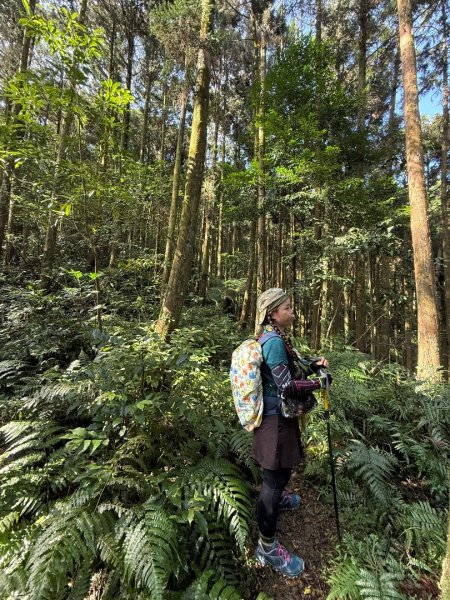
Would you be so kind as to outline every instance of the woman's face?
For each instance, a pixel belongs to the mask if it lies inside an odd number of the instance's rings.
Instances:
[[[278,307],[271,312],[272,319],[279,328],[283,330],[294,322],[295,318],[295,314],[292,307],[289,298],[281,303]]]

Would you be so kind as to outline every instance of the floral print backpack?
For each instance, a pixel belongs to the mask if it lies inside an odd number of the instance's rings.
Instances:
[[[257,339],[247,339],[233,351],[230,372],[230,379],[234,404],[238,417],[242,426],[249,432],[260,426],[263,414],[263,393],[261,373],[260,368],[263,361],[262,347],[265,342],[272,337],[278,335],[274,332],[267,332]]]

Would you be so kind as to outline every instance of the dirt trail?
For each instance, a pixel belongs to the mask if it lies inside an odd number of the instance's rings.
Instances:
[[[327,596],[329,588],[325,581],[323,572],[329,559],[333,554],[336,541],[336,531],[333,508],[327,506],[319,499],[316,491],[310,487],[301,475],[301,465],[293,474],[287,488],[301,495],[302,502],[298,510],[282,512],[278,524],[277,536],[281,543],[305,560],[305,571],[299,578],[291,580],[283,577],[268,567],[258,568],[258,580],[255,598],[260,591],[269,595],[275,600],[293,600],[297,599],[324,600]]]

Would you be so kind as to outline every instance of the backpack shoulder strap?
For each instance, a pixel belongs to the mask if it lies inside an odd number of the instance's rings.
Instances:
[[[264,344],[266,342],[270,339],[277,336],[279,337],[277,333],[274,331],[268,331],[270,332],[263,333],[257,340],[261,346],[261,348]]]

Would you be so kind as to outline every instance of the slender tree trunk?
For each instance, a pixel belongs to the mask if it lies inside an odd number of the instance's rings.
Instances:
[[[217,167],[218,145],[218,140],[220,120],[220,86],[217,87],[216,93],[215,116],[213,144],[212,152],[211,171],[212,180],[205,196],[206,203],[205,206],[205,231],[203,239],[202,258],[200,269],[200,275],[199,296],[201,296],[205,305],[206,301],[206,296],[208,288],[211,257],[211,250],[212,232],[214,220],[215,204],[217,181]]]
[[[12,165],[7,165],[6,169],[2,173],[2,177],[0,191],[0,251],[2,251],[5,233],[6,226],[8,218],[10,200],[11,192],[11,179]]]
[[[126,88],[131,91],[132,84],[133,66],[135,39],[135,35],[131,28],[131,24],[127,33],[127,49],[126,72]],[[124,112],[123,120],[122,141],[122,146],[124,150],[128,150],[130,134],[130,120],[131,114],[130,103],[128,103]]]
[[[151,88],[153,80],[153,75],[149,65],[150,58],[147,56],[146,72],[146,79],[144,100],[143,115],[143,119],[141,137],[139,155],[139,159],[142,164],[145,162],[146,151],[147,147],[147,140],[148,130],[149,114],[150,102]]]
[[[6,272],[9,270],[10,264],[13,254],[14,243],[13,242],[13,223],[15,203],[15,194],[11,191],[10,195],[8,215],[6,230],[5,243],[4,260],[3,265]]]
[[[382,252],[379,257],[379,287],[377,295],[379,299],[380,311],[378,326],[378,354],[377,358],[381,360],[385,360],[389,358],[390,344],[390,340],[389,325],[391,321],[391,304],[390,293],[391,295],[390,274],[391,269],[390,266],[389,257]]]
[[[279,211],[278,214],[277,234],[276,243],[276,256],[275,279],[275,283],[276,287],[283,287],[283,218],[282,211]]]
[[[342,333],[342,318],[343,296],[342,285],[339,281],[340,271],[340,262],[339,258],[336,254],[333,258],[332,269],[332,307],[333,313],[330,320],[329,329],[332,339]]]
[[[54,214],[55,203],[59,194],[61,182],[61,170],[64,154],[73,120],[73,107],[75,92],[75,85],[72,84],[71,97],[64,119],[60,136],[54,170],[51,200],[47,221],[47,225],[45,242],[42,263],[41,279],[43,287],[47,288],[50,282],[50,272],[53,266],[55,258],[57,238],[57,219]]]
[[[317,42],[321,43],[322,39],[322,31],[323,9],[323,5],[322,0],[316,0],[316,21],[315,25],[316,31],[316,38]]]
[[[161,118],[161,131],[160,154],[160,161],[165,161],[166,143],[166,131],[167,109],[167,99],[168,87],[167,78],[166,78],[163,85],[162,97]]]
[[[447,189],[447,157],[449,142],[449,98],[448,75],[448,51],[447,38],[448,32],[446,16],[446,0],[441,0],[442,14],[442,88],[443,118],[442,133],[441,156],[441,183],[440,187],[441,207],[442,231],[442,249],[444,276],[444,311],[446,337],[444,345],[443,364],[447,371],[447,377],[450,381],[450,252],[449,213]]]
[[[163,289],[168,284],[175,244],[175,236],[177,219],[179,208],[179,193],[184,134],[187,108],[190,87],[187,63],[186,65],[185,83],[182,94],[179,124],[177,138],[177,142],[172,184],[172,190],[168,229],[165,249],[164,266],[162,281]]]
[[[258,179],[258,206],[260,213],[258,220],[258,235],[257,239],[258,247],[257,292],[259,294],[265,288],[267,276],[266,267],[266,216],[263,209],[265,202],[265,167],[264,163],[265,147],[265,106],[264,93],[266,70],[266,28],[270,13],[268,8],[264,10],[260,21],[260,25],[258,55],[259,94],[258,115],[258,164],[259,168]]]
[[[224,186],[221,184],[219,203],[217,231],[217,255],[216,274],[219,279],[223,279],[223,267],[222,269],[223,262],[222,258],[223,246],[223,207],[224,191],[223,193]],[[225,122],[226,106],[225,102],[226,94],[223,94],[224,103],[222,115],[223,119],[222,122],[222,134],[221,157],[221,172],[220,177],[223,184],[226,153],[226,126]],[[225,87],[227,86],[228,78],[228,74],[225,83]]]
[[[411,0],[397,0],[398,6],[401,57],[404,93],[404,110],[409,197],[411,210],[411,228],[417,301],[418,351],[417,378],[421,380],[428,379],[436,381],[440,379],[439,337],[435,282],[430,233],[427,211],[427,200],[425,186],[422,136],[419,110],[415,51],[412,30],[412,17]]]
[[[391,303],[391,287],[390,283],[391,267],[392,258],[388,252],[381,252],[378,258],[379,278],[379,289],[377,295],[380,313],[377,324],[377,351],[376,358],[380,360],[385,360],[389,359],[390,345]],[[400,55],[397,49],[395,56],[390,98],[388,129],[387,141],[388,147],[394,148],[395,122],[396,116],[395,112],[398,84],[400,69]],[[392,153],[387,165],[387,171],[391,173],[394,157]]]
[[[202,0],[202,18],[200,36],[201,45],[198,51],[196,87],[190,145],[187,169],[185,191],[178,238],[173,265],[171,271],[167,291],[156,326],[156,331],[165,339],[179,323],[184,298],[191,274],[194,249],[194,243],[203,176],[206,148],[209,99],[209,89],[211,66],[211,56],[207,41],[207,36],[212,27],[214,4],[214,0]]]
[[[241,328],[244,328],[248,321],[250,309],[250,303],[252,295],[252,289],[255,271],[256,249],[256,241],[257,221],[256,219],[251,222],[249,246],[249,253],[247,277],[244,294],[244,296],[241,313],[239,321]]]
[[[114,17],[112,20],[112,28],[110,37],[109,48],[108,77],[112,82],[115,78],[115,49],[117,26]],[[109,144],[111,133],[111,126],[107,123],[104,127],[101,151],[101,163],[103,171],[106,172],[109,160]]]
[[[367,46],[369,6],[368,0],[360,0],[359,9],[358,74],[358,92],[360,95],[360,101],[357,118],[358,146],[359,157],[357,167],[357,175],[361,180],[361,190],[363,190],[364,183],[363,182],[366,167],[365,162],[366,145],[365,140],[366,133],[365,129],[366,99]],[[366,309],[365,276],[366,272],[365,256],[363,252],[360,252],[357,257],[355,265],[355,291],[356,295],[355,310],[355,325],[356,347],[362,352],[367,352]]]
[[[293,211],[291,211],[290,216],[289,228],[290,232],[291,254],[291,280],[293,292],[292,305],[296,314],[296,319],[293,324],[292,328],[292,332],[294,336],[300,332],[301,320],[305,315],[301,313],[298,298],[296,282],[297,276],[297,250],[295,245],[296,235],[296,228],[295,215]]]

